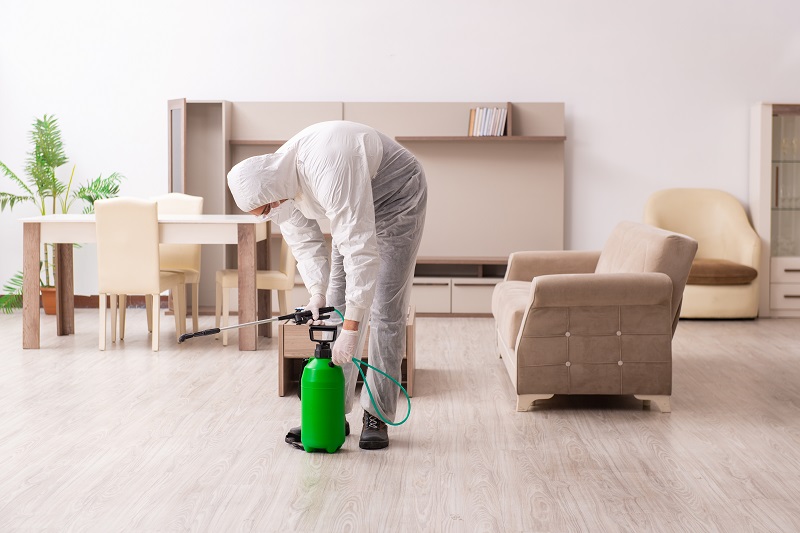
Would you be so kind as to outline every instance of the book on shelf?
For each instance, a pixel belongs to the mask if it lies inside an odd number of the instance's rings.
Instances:
[[[470,109],[468,132],[468,136],[504,136],[506,133],[507,111],[507,107],[496,108],[480,107]]]

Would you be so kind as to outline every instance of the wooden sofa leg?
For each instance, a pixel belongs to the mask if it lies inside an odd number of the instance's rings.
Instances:
[[[521,395],[518,395],[517,406],[517,412],[524,412],[530,410],[534,405],[537,400],[544,400],[552,398],[555,394],[525,394]]]
[[[659,408],[662,413],[671,413],[670,396],[666,395],[634,395],[635,399],[639,399],[644,401],[644,408],[649,407],[651,401],[655,403]]]

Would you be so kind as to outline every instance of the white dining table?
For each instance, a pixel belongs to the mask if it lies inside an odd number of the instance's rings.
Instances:
[[[38,349],[40,345],[40,317],[39,300],[41,243],[54,243],[57,335],[74,334],[73,243],[96,243],[95,215],[91,214],[65,214],[40,216],[21,219],[23,232],[23,348]],[[259,314],[264,319],[272,313],[268,294],[260,298],[267,303],[259,308],[256,286],[256,268],[269,268],[268,238],[269,232],[268,223],[260,222],[251,215],[159,215],[159,234],[161,243],[184,244],[236,244],[238,248],[238,302],[240,323],[256,321]],[[239,329],[239,350],[256,350],[258,333],[256,325]],[[267,248],[262,265],[257,265],[257,245],[258,241],[266,241]]]

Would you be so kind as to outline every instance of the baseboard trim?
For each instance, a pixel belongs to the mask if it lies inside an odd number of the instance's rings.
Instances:
[[[74,295],[74,308],[84,309],[87,308],[99,308],[99,295]],[[126,303],[128,308],[145,308],[145,297],[142,295],[129,295]],[[160,298],[160,308],[168,308],[168,296],[163,294]],[[107,308],[109,305],[108,298],[107,300]]]

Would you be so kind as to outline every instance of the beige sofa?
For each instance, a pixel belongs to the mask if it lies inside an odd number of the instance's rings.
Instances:
[[[663,412],[669,412],[672,381],[671,340],[678,322],[683,291],[698,244],[692,238],[634,222],[622,222],[613,231],[602,252],[565,251],[545,252],[516,252],[510,256],[505,280],[496,286],[493,294],[492,311],[496,321],[498,348],[517,393],[517,411],[527,411],[535,401],[551,398],[554,394],[615,394],[634,395],[648,403],[653,400]]]
[[[681,318],[716,319],[754,318],[758,315],[759,293],[758,265],[760,258],[761,240],[750,224],[746,213],[740,202],[730,194],[722,190],[691,188],[676,188],[658,191],[648,198],[644,211],[644,223],[690,236],[698,241],[698,249],[686,287],[681,312]]]

